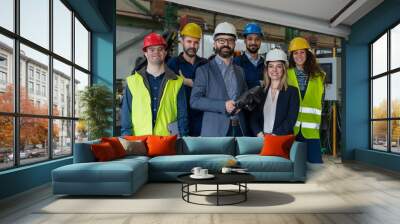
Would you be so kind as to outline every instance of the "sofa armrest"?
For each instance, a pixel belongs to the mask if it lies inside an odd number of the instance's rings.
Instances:
[[[304,181],[306,180],[306,176],[307,166],[306,168],[307,152],[306,143],[295,141],[292,146],[290,152],[290,159],[293,163],[293,177],[295,181]]]
[[[73,159],[73,163],[78,163],[95,162],[96,160],[91,150],[91,145],[94,144],[100,143],[99,139],[94,141],[85,142],[79,143],[75,143],[74,148]]]

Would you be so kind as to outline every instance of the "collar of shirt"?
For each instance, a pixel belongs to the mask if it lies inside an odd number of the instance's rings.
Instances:
[[[225,73],[230,66],[232,65],[233,61],[233,57],[230,58],[229,64],[225,64],[225,63],[223,59],[223,58],[218,55],[216,55],[215,60],[217,64],[219,69],[223,76],[225,76]]]
[[[162,75],[156,76],[155,76],[151,74],[146,71],[147,79],[150,80],[162,80],[164,78],[165,74],[165,73],[160,74]]]
[[[295,73],[298,75],[306,75],[304,71],[305,70],[301,70],[296,67],[295,68]]]
[[[257,54],[257,58],[255,59],[251,56],[250,51],[249,53],[246,49],[245,54],[251,63],[255,66],[257,66],[260,61],[261,58],[260,55]]]
[[[180,60],[180,62],[190,64],[192,65],[190,62],[186,61],[184,57],[183,56],[183,52],[181,52],[178,57],[178,60]],[[193,66],[194,66],[201,62],[201,58],[200,57],[196,55],[195,58],[195,60]]]
[[[230,61],[228,65],[225,64],[223,58],[221,56],[217,55],[216,55],[215,59],[218,65],[219,63],[219,65],[222,64],[228,66],[232,64],[233,60],[233,57],[230,57]]]

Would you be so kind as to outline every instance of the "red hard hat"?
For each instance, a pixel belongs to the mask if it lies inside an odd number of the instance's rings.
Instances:
[[[166,42],[162,36],[156,33],[150,33],[144,37],[143,46],[143,51],[145,51],[147,47],[151,46],[162,45],[165,47],[167,46]]]

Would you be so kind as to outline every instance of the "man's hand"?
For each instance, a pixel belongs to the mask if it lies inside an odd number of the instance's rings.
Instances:
[[[183,84],[186,86],[193,87],[193,80],[185,77],[182,72],[183,71],[179,70],[179,77],[180,75],[183,79]]]
[[[193,87],[193,80],[188,78],[184,78],[183,83],[185,86]]]
[[[232,113],[232,112],[235,108],[235,102],[232,100],[228,100],[230,101],[226,101],[225,104],[226,110],[229,114]]]

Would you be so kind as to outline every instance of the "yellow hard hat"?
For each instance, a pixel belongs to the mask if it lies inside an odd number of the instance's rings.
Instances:
[[[195,23],[189,23],[185,25],[181,31],[181,36],[187,36],[195,38],[201,39],[202,35],[202,31],[200,26]]]
[[[302,49],[309,49],[311,48],[308,42],[305,38],[301,37],[296,37],[292,39],[289,45],[289,52],[290,52]]]

